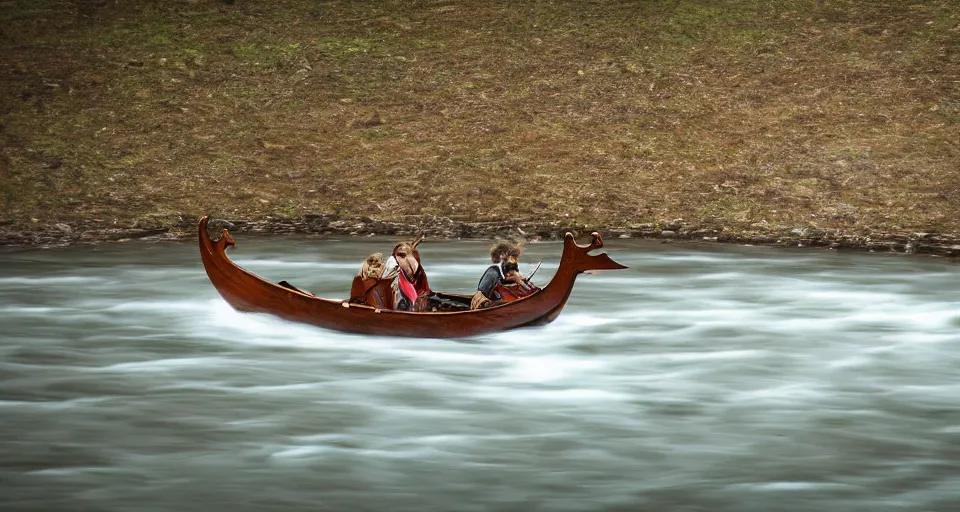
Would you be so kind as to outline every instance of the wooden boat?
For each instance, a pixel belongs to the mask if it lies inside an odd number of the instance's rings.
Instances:
[[[204,217],[199,224],[199,241],[201,256],[207,275],[221,296],[237,311],[269,313],[285,319],[343,332],[376,335],[439,338],[460,338],[523,327],[544,325],[557,318],[569,297],[577,277],[580,273],[628,268],[614,261],[604,253],[593,255],[587,253],[604,246],[599,233],[592,233],[592,242],[583,246],[576,244],[572,233],[565,234],[559,268],[549,284],[531,294],[506,303],[476,310],[416,312],[397,311],[349,301],[319,298],[286,283],[279,284],[268,281],[236,265],[226,254],[226,248],[235,245],[235,241],[225,228],[219,241],[212,241],[207,230],[209,217]],[[450,294],[437,294],[442,298],[453,301],[469,300],[469,296]]]

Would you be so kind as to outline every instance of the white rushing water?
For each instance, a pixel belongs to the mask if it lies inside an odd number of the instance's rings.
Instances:
[[[688,510],[960,511],[960,264],[953,260],[876,254],[612,241],[604,251],[630,269],[580,278],[565,310],[552,325],[457,341],[371,337],[341,334],[229,309],[207,281],[194,244],[136,244],[44,250],[0,250],[0,510]],[[390,250],[392,240],[284,240],[241,237],[233,256],[241,265],[272,280],[287,280],[322,296],[343,297],[365,254]],[[423,260],[435,290],[470,292],[485,267],[487,242],[426,242]],[[545,261],[535,280],[542,285],[554,273],[560,250],[559,243],[529,244],[525,262]]]

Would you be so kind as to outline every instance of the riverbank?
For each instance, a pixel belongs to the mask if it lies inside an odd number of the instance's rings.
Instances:
[[[678,219],[662,224],[646,224],[597,228],[560,222],[511,222],[507,221],[467,222],[436,216],[417,218],[399,222],[378,220],[369,217],[349,219],[336,218],[330,215],[313,214],[295,218],[280,218],[270,217],[260,220],[235,220],[215,219],[211,225],[229,229],[233,234],[302,235],[329,237],[352,237],[385,236],[402,239],[424,234],[431,239],[509,239],[528,242],[561,239],[567,231],[583,239],[592,231],[597,230],[607,239],[657,239],[667,242],[698,242],[797,247],[816,247],[832,249],[960,257],[960,236],[935,233],[852,233],[839,229],[785,228],[764,231],[699,225]],[[145,240],[159,241],[192,239],[196,236],[197,218],[180,218],[175,226],[145,228],[141,227],[94,228],[62,224],[25,231],[14,231],[0,227],[0,245],[27,247],[51,247],[78,244],[95,244]]]
[[[504,223],[547,238],[570,227],[588,226],[619,236],[836,246],[949,252],[960,231],[960,15],[955,1],[823,2],[819,1],[531,2],[328,2],[281,0],[275,2],[0,0],[0,232],[0,243],[42,245],[135,238],[191,236],[198,215],[246,221],[240,228],[269,232],[402,234],[422,225],[440,236],[494,236]]]

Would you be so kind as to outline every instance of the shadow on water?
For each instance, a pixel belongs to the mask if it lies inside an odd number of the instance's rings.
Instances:
[[[347,335],[230,310],[206,279],[194,244],[137,244],[46,250],[0,250],[0,504],[5,509],[190,509],[289,510],[957,510],[960,506],[960,274],[957,262],[939,259],[727,246],[666,244],[613,240],[604,250],[630,269],[580,278],[563,313],[553,324],[461,340],[400,339]],[[344,297],[363,256],[389,250],[393,240],[276,240],[252,237],[239,240],[233,256],[242,266],[274,281],[287,280],[322,297]],[[470,293],[486,264],[487,242],[426,242],[423,260],[435,289]],[[542,286],[556,270],[559,243],[529,243],[525,262],[545,261],[535,280]]]

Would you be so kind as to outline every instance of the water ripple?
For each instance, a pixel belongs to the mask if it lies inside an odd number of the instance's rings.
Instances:
[[[243,510],[909,510],[956,511],[960,447],[960,274],[949,260],[728,247],[612,241],[606,251],[630,270],[580,278],[564,312],[550,325],[453,341],[346,335],[230,309],[208,283],[193,244],[141,245],[63,252],[0,252],[0,454],[0,508],[14,510],[205,510],[228,507]],[[365,254],[387,251],[394,241],[285,241],[282,252],[272,240],[255,238],[237,244],[237,261],[268,279],[288,279],[325,296],[342,297]],[[485,266],[486,242],[431,242],[424,247],[424,261],[434,287],[469,293]],[[525,260],[547,262],[536,278],[543,285],[555,271],[560,243],[528,244]]]

